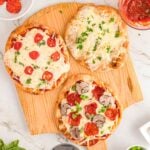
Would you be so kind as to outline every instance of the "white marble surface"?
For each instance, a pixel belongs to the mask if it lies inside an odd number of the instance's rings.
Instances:
[[[119,127],[115,133],[111,136],[107,142],[108,146],[108,150],[125,150],[129,146],[135,144],[140,144],[145,146],[148,148],[149,146],[142,136],[139,131],[139,127],[150,120],[150,30],[145,31],[141,31],[130,28],[129,27],[130,48],[130,52],[139,81],[143,92],[144,97],[144,101],[134,105],[125,110],[122,121]],[[57,135],[47,134],[35,136],[31,136],[27,127],[21,107],[16,93],[15,88],[12,83],[4,68],[3,62],[0,56],[0,138],[3,138],[7,143],[14,139],[19,139],[22,146],[26,147],[27,150],[50,150],[57,144],[67,142],[66,140],[61,137]],[[0,20],[0,52],[4,52],[5,43],[11,31],[33,13],[46,6],[60,2],[67,2],[64,0],[34,0],[34,4],[32,8],[28,14],[24,17],[16,21],[5,22]],[[110,4],[114,6],[116,0],[91,0],[83,1],[85,0],[80,0],[80,2],[94,2],[98,4]]]

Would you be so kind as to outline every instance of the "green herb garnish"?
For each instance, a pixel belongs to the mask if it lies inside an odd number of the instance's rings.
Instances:
[[[29,78],[26,80],[26,84],[31,84],[31,80],[33,79]]]
[[[115,37],[117,38],[121,35],[120,34],[119,28],[115,33]]]
[[[79,113],[82,109],[83,108],[79,105],[81,104],[76,103],[76,112]]]
[[[87,27],[87,32],[93,32],[93,29],[89,27]]]
[[[84,94],[80,95],[80,98],[83,100],[85,100],[89,98],[87,95],[82,95]]]
[[[21,62],[19,62],[19,65],[24,66],[26,66]]]
[[[2,139],[0,139],[0,150],[25,150],[25,149],[19,146],[19,140],[12,141],[11,143],[7,144],[4,143]]]
[[[93,51],[96,51],[98,44],[98,40],[97,38],[94,46]]]
[[[78,114],[72,114],[72,118],[75,119],[76,119],[77,115]]]
[[[105,24],[104,20],[103,22],[102,20],[102,24]]]
[[[106,111],[107,107],[106,106],[102,106],[100,110],[99,109],[98,113],[104,113]]]
[[[33,68],[35,69],[39,69],[40,67],[34,64],[32,64]]]
[[[37,44],[39,47],[43,45],[45,45],[45,41],[43,40]]]
[[[25,50],[29,50],[29,49],[26,45]]]
[[[96,63],[94,59],[93,58],[92,62],[94,65]]]
[[[101,134],[104,134],[104,131],[102,129]]]
[[[74,84],[71,89],[72,91],[76,91],[76,86]]]
[[[81,50],[83,48],[83,44],[82,46],[81,44],[77,46],[78,47],[76,48]]]
[[[16,52],[15,53],[14,62],[17,63],[18,59],[17,61],[18,55],[20,55],[20,52],[18,51]]]
[[[109,23],[110,23],[114,22],[114,18],[112,18],[114,17],[110,18]]]
[[[111,52],[111,47],[109,45],[106,49],[106,52],[109,53]]]
[[[99,29],[102,30],[102,26],[103,25],[99,24]]]
[[[100,61],[102,58],[103,57],[97,56],[97,59]]]

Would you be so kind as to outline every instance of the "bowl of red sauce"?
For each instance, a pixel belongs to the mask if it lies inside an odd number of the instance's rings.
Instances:
[[[122,17],[125,22],[130,26],[134,28],[143,30],[150,29],[150,0],[119,0],[119,10]]]
[[[33,0],[0,0],[0,20],[14,20],[19,19],[19,18],[24,16],[30,9],[33,3]]]

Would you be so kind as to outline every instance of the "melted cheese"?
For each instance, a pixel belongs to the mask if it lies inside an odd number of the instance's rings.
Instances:
[[[98,11],[95,7],[89,6],[84,6],[78,13],[74,20],[73,20],[68,28],[66,38],[66,42],[73,56],[78,60],[84,60],[88,66],[92,71],[96,70],[101,64],[107,64],[111,62],[112,58],[114,58],[118,57],[120,53],[126,53],[126,48],[123,47],[123,44],[127,41],[127,37],[126,33],[122,32],[121,26],[122,22],[121,18],[114,12],[112,10],[112,13],[101,10]]]
[[[100,111],[103,106],[102,104],[93,97],[92,91],[95,87],[96,85],[93,84],[93,81],[90,81],[88,82],[89,86],[89,92],[83,94],[88,96],[89,97],[85,100],[81,100],[80,104],[78,105],[83,109],[79,111],[79,113],[82,117],[80,121],[78,128],[83,131],[81,132],[80,133],[80,139],[82,139],[87,138],[82,142],[88,141],[96,138],[94,137],[96,136],[86,136],[85,132],[84,134],[84,129],[85,125],[87,122],[91,122],[85,115],[85,111],[84,107],[94,102],[95,103],[97,104],[96,114],[100,114],[105,117],[105,122],[101,128],[99,128],[99,132],[97,136],[101,136],[99,137],[109,134],[111,134],[111,132],[115,124],[118,120],[118,116],[117,115],[116,120],[113,121],[108,118],[105,116],[105,112],[100,112]],[[72,110],[76,110],[76,106],[71,106],[71,109],[67,109],[67,114],[66,116],[62,116],[62,120],[64,124],[67,129],[67,133],[68,131],[70,134],[70,130],[71,126],[68,123],[68,116],[71,111],[72,113]],[[115,109],[117,107],[115,103],[115,99],[112,95],[107,89],[103,94],[104,95],[106,94],[111,96],[112,97],[111,106],[110,106],[106,109],[111,108]],[[65,98],[60,102],[63,104],[67,103],[67,99]],[[70,93],[68,94],[76,92],[70,88],[69,92]]]
[[[22,46],[19,51],[20,55],[17,55],[17,62],[14,61],[15,57],[16,53],[15,55],[16,50],[13,48],[9,49],[5,54],[4,60],[6,65],[13,71],[14,75],[19,77],[19,80],[24,87],[26,87],[36,89],[51,89],[51,88],[61,76],[63,74],[69,71],[70,67],[69,63],[68,62],[66,63],[64,59],[64,55],[61,52],[61,48],[59,44],[63,42],[61,38],[56,38],[56,46],[54,47],[49,47],[47,44],[47,40],[49,37],[47,30],[43,32],[42,30],[34,28],[26,33],[25,37],[19,36],[17,37],[17,41],[18,41],[22,42]],[[51,81],[43,82],[41,81],[44,71],[48,71],[52,73],[53,73],[53,77]],[[36,43],[34,42],[34,38],[37,33],[40,33],[43,37],[44,42],[46,43],[40,46]],[[24,73],[24,70],[26,66],[32,66],[32,67],[36,66],[36,68],[33,72],[32,75],[28,75]],[[38,58],[39,59],[34,60],[29,57],[29,52],[36,50],[40,54]],[[50,58],[51,54],[52,54],[57,51],[60,53],[60,59],[57,61],[53,62]],[[28,78],[29,80],[30,78],[31,82],[32,83],[27,83]],[[63,50],[66,50],[65,46]]]

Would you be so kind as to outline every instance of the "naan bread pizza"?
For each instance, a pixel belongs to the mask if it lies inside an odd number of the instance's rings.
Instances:
[[[7,42],[6,47],[4,59],[5,64],[8,72],[17,85],[21,88],[28,92],[36,94],[42,93],[46,91],[50,90],[58,86],[62,83],[63,83],[67,76],[67,74],[70,69],[69,59],[69,55],[67,49],[63,40],[61,36],[48,28],[40,25],[30,25],[26,26],[22,26],[18,28],[14,31],[11,34]]]
[[[107,139],[111,135],[113,131],[118,125],[120,121],[121,117],[121,108],[114,94],[108,89],[106,85],[100,82],[93,77],[85,74],[81,74],[79,75],[75,75],[69,78],[65,84],[61,92],[60,90],[56,111],[56,117],[57,121],[56,121],[59,131],[63,134],[69,139],[78,144],[82,146],[91,146],[97,143],[98,141]]]
[[[128,49],[128,42],[127,29],[126,25],[121,18],[118,12],[118,11],[113,8],[106,6],[98,6],[86,5],[81,8],[77,13],[73,19],[69,22],[66,30],[65,37],[66,44],[70,51],[73,57],[83,65],[90,69],[92,71],[94,71],[98,69],[103,70],[107,70],[120,67],[124,64],[125,57]]]

